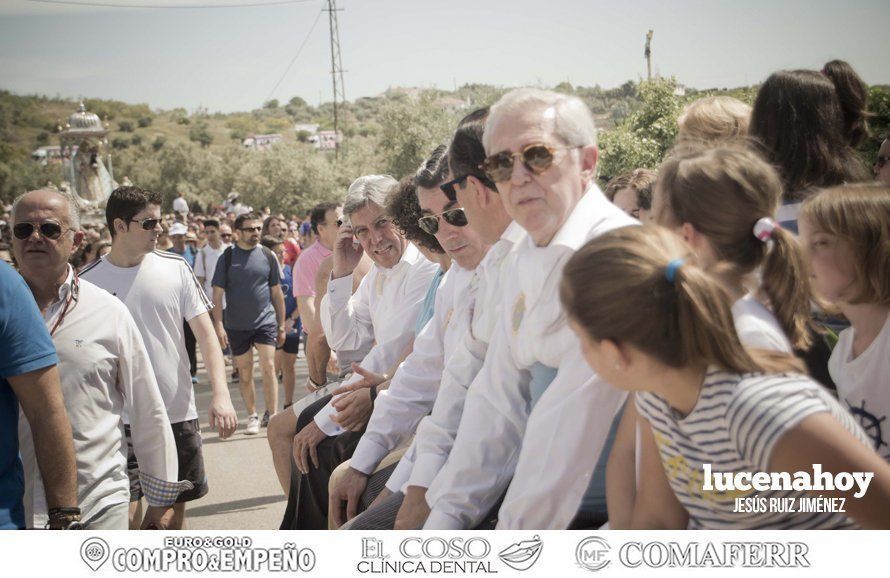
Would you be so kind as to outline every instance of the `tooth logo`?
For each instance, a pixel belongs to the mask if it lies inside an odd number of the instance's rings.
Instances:
[[[541,553],[543,545],[539,536],[535,535],[533,539],[513,544],[500,552],[499,557],[504,563],[515,570],[524,571],[530,569],[537,561]]]
[[[86,540],[81,547],[81,555],[83,560],[93,571],[97,571],[107,560],[109,556],[109,548],[106,542],[97,536]]]

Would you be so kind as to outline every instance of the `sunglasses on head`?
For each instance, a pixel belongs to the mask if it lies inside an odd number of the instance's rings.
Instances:
[[[161,219],[153,218],[148,218],[146,219],[138,220],[130,219],[128,222],[139,223],[142,229],[148,231],[153,230],[157,226]]]
[[[515,160],[518,156],[527,170],[539,176],[547,171],[553,164],[555,152],[562,150],[568,150],[580,148],[580,146],[552,147],[542,144],[530,144],[517,153],[512,153],[505,151],[487,157],[482,163],[479,168],[483,170],[494,183],[508,181],[512,175]]]
[[[418,219],[418,225],[421,229],[429,234],[434,235],[438,232],[439,226],[439,216],[449,224],[456,227],[465,227],[468,223],[463,207],[456,207],[434,215],[427,215]]]
[[[51,221],[46,221],[41,223],[36,223],[26,222],[16,223],[13,228],[13,234],[17,239],[22,240],[29,238],[35,230],[39,231],[41,236],[47,239],[54,240],[59,239],[63,232],[63,227],[59,223]]]

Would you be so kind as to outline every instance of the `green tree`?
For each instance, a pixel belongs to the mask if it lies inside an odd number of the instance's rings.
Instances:
[[[134,128],[132,122],[128,121],[122,121],[118,123],[118,127],[119,131],[124,132],[133,132]]]
[[[137,122],[139,127],[141,128],[145,128],[151,126],[153,119],[151,116],[144,116],[139,118]]]
[[[206,122],[201,122],[191,127],[189,131],[189,138],[191,141],[199,143],[203,147],[208,147],[213,141],[213,137],[209,130],[208,126]]]
[[[436,95],[429,93],[423,93],[418,100],[404,99],[385,105],[381,111],[380,120],[381,130],[379,140],[380,150],[385,162],[382,170],[399,178],[414,172],[423,160],[440,144],[447,143],[458,120],[457,116],[446,111],[435,105]]]

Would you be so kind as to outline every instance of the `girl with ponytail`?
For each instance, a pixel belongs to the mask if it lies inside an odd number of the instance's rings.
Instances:
[[[890,467],[869,448],[867,436],[832,396],[815,382],[799,373],[799,363],[791,356],[745,349],[736,333],[731,298],[724,285],[700,267],[687,245],[672,233],[659,227],[625,227],[597,237],[574,254],[564,269],[560,295],[573,331],[578,335],[585,359],[600,376],[616,387],[636,393],[635,406],[641,418],[640,483],[630,519],[632,528],[760,529],[802,528],[890,527]],[[854,500],[852,491],[823,492],[826,496],[846,498],[847,514],[756,511],[736,511],[736,498],[804,497],[804,492],[794,490],[740,492],[707,490],[705,463],[722,472],[811,472],[815,463],[830,472],[876,472],[865,496]]]
[[[733,312],[737,331],[746,346],[787,352],[807,349],[812,343],[810,328],[810,291],[804,257],[792,235],[780,227],[774,219],[781,201],[782,184],[775,170],[755,153],[745,147],[724,147],[678,152],[661,166],[655,189],[654,207],[657,223],[676,231],[695,251],[702,265],[719,274],[733,300]],[[755,286],[750,293],[745,286]]]

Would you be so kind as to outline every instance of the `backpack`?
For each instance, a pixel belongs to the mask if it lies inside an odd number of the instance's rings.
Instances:
[[[231,267],[233,250],[234,245],[231,245],[225,249],[223,255],[224,261],[225,281],[225,285],[224,289],[228,290],[229,280],[229,271]],[[259,245],[267,259],[270,269],[268,281],[270,286],[272,285],[272,275],[273,269],[278,267],[277,259],[272,251],[265,246]]]

